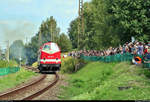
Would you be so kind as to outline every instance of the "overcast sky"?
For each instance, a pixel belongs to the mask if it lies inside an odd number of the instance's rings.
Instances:
[[[1,46],[4,41],[9,40],[11,42],[18,39],[25,40],[26,37],[30,38],[36,34],[40,25],[43,20],[46,20],[47,17],[54,16],[58,24],[58,28],[59,26],[61,28],[61,32],[67,33],[67,30],[69,26],[69,24],[78,14],[78,0],[0,0],[0,44]],[[84,2],[88,1],[92,1],[90,0],[84,0]]]

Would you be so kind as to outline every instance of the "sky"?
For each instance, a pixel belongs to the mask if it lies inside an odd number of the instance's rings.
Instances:
[[[60,27],[61,31],[61,33],[63,32],[67,34],[67,31],[69,27],[70,22],[77,17],[78,13],[78,0],[0,0],[0,46],[7,43],[5,42],[8,40],[9,40],[11,44],[14,40],[24,40],[22,41],[26,42],[26,37],[29,42],[31,38],[32,37],[37,33],[41,23],[47,19],[48,17],[52,16],[56,19],[58,27]],[[92,0],[84,0],[84,2],[88,2]]]

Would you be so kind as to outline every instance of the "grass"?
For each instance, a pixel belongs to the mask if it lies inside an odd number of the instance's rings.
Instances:
[[[72,74],[68,74],[69,80],[66,80],[69,82],[69,86],[67,87],[62,86],[63,90],[63,91],[59,97],[60,99],[69,100],[150,100],[150,95],[149,97],[150,91],[150,79],[149,81],[150,76],[150,72],[148,69],[144,69],[133,65],[131,65],[127,62],[119,63],[109,63],[109,64],[98,62],[90,62],[90,63],[76,73]],[[130,87],[132,88],[121,90],[119,90],[119,87]]]
[[[22,83],[27,81],[28,80],[32,77],[38,74],[35,73],[30,71],[24,70],[26,69],[21,68],[20,71],[14,74],[9,74],[8,76],[0,78],[0,92],[1,92],[7,89],[12,88]]]
[[[9,62],[7,61],[0,60],[0,68],[15,67],[18,66],[16,61],[10,60]]]

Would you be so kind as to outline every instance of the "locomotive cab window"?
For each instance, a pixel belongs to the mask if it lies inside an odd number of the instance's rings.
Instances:
[[[49,45],[45,45],[43,48],[43,50],[50,50],[50,46]]]
[[[53,49],[55,51],[59,51],[59,46],[58,48],[57,44],[53,43],[51,43],[51,49]]]

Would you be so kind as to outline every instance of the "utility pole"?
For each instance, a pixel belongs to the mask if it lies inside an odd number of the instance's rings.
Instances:
[[[9,39],[7,42],[7,46],[6,55],[6,59],[9,63]]]
[[[2,60],[2,50],[0,45],[0,60]]]
[[[41,31],[40,29],[39,36],[39,47],[40,47],[42,43],[42,38]]]
[[[26,45],[28,41],[28,37],[26,37]]]
[[[51,24],[51,42],[53,40],[52,33],[52,21]]]
[[[84,0],[81,0],[81,5],[80,3],[81,7],[81,17],[82,21],[81,19],[82,25],[82,35],[84,36],[85,31],[84,26],[84,9],[83,4],[84,6],[83,1]]]
[[[53,28],[53,21],[51,21],[51,41],[53,42],[54,41]]]
[[[84,28],[84,14],[83,16],[84,12],[83,8],[84,10],[83,5],[83,0],[79,0],[79,5],[78,18],[78,48],[80,48],[80,44],[83,42],[80,41],[80,37],[81,39],[85,39],[83,38],[84,36],[85,31]]]
[[[21,55],[22,49],[20,47],[20,57],[19,55],[20,66],[21,68],[21,59],[22,61]]]

